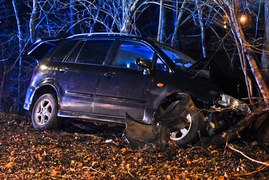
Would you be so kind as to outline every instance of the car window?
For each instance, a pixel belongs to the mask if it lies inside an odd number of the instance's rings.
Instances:
[[[188,68],[193,65],[196,61],[191,58],[185,54],[179,51],[164,44],[156,43],[155,44],[173,61],[173,62],[182,69],[186,70]]]
[[[42,42],[40,43],[32,48],[31,48],[27,54],[32,57],[36,59],[41,60],[55,45],[54,43],[46,42]]]
[[[79,52],[79,54],[76,60],[76,62],[80,63],[95,64],[103,64],[104,61],[108,52],[112,45],[113,41],[101,40],[95,41],[97,40],[90,40],[92,41],[88,41],[84,42],[82,46],[78,46],[76,52],[80,51]]]
[[[157,59],[154,69],[160,71],[168,71],[169,69],[167,67],[160,58],[157,58]]]
[[[112,65],[119,67],[134,69],[138,70],[139,69],[143,69],[137,65],[136,64],[135,62],[137,58],[141,58],[152,61],[154,53],[154,51],[150,49],[150,48],[139,42],[131,42],[123,41],[120,46],[118,52],[114,61]]]
[[[175,53],[175,52],[164,49],[162,49],[170,59],[172,59],[175,64],[180,67],[188,68],[194,64],[194,61],[189,60],[189,58],[185,56],[181,53],[182,54],[179,54],[180,52]]]
[[[65,62],[75,62],[77,58],[77,57],[81,50],[85,42],[83,41],[84,42],[80,42],[69,55],[65,60]]]
[[[53,61],[63,61],[65,57],[77,42],[78,41],[71,40],[70,41],[66,41],[54,54],[51,59]]]

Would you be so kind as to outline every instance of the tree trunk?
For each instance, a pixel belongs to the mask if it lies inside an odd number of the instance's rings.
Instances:
[[[136,10],[139,0],[132,1],[128,1],[122,0],[122,15],[123,13],[122,20],[122,25],[123,25],[121,29],[121,32],[126,33],[131,33],[131,22],[133,21],[132,17],[134,16],[132,15],[135,10]]]
[[[4,90],[5,75],[5,70],[6,68],[5,63],[4,61],[3,67],[3,71],[1,80],[0,91],[0,107],[2,103],[3,90]]]
[[[206,52],[205,37],[203,18],[201,6],[200,7],[199,2],[200,1],[196,0],[196,6],[198,10],[198,15],[200,28],[201,36],[201,42],[203,57],[204,59],[207,55]]]
[[[264,100],[264,102],[268,105],[266,105],[268,110],[269,108],[269,90],[264,80],[256,61],[253,56],[252,53],[251,45],[246,41],[242,28],[240,28],[238,20],[238,9],[237,7],[234,11],[230,9],[230,13],[235,30],[236,37],[239,41],[241,45],[241,52],[239,51],[242,55],[244,59],[245,59],[245,55],[246,56],[251,69],[252,73],[254,76]],[[245,71],[244,73],[246,74],[246,70],[247,66],[245,63],[244,66],[241,68]],[[239,1],[238,1],[236,5],[239,4]],[[247,60],[242,60],[245,62]]]
[[[17,28],[19,41],[19,64],[18,81],[18,86],[17,103],[17,109],[18,113],[20,109],[20,104],[21,104],[20,100],[21,96],[21,72],[22,60],[21,56],[22,50],[22,37],[21,26],[19,16],[18,9],[17,5],[16,0],[12,0],[12,3],[15,14],[17,24]]]
[[[252,72],[255,78],[259,88],[263,96],[264,100],[267,105],[267,109],[269,109],[269,91],[268,87],[263,79],[263,77],[260,71],[256,62],[253,54],[252,53],[251,49],[247,52],[246,56],[247,54],[248,61]]]
[[[157,38],[157,42],[161,42],[162,38],[162,29],[163,31],[162,27],[163,21],[162,23],[163,19],[163,0],[160,0],[159,15],[159,20],[158,29]]]
[[[37,36],[36,33],[36,26],[37,10],[37,4],[36,0],[33,0],[33,5],[31,14],[30,19],[29,25],[30,33],[30,41],[33,42],[35,41]]]
[[[69,6],[70,12],[70,18],[71,26],[74,24],[75,24],[75,20],[74,9],[73,9],[75,4],[74,0],[70,0],[70,8]],[[71,34],[75,34],[75,27],[71,27],[70,34],[71,32]]]
[[[163,3],[162,7],[163,5],[162,10],[162,14],[161,19],[162,17],[161,29],[161,33],[160,42],[164,42],[166,39],[166,25],[167,27],[166,22],[167,24],[166,19],[166,9]]]
[[[125,0],[121,0],[122,6],[121,4],[122,8],[122,25],[121,32],[124,33],[129,33],[128,29],[129,23],[128,12],[127,2]]]
[[[264,73],[263,74],[267,83],[268,86],[269,82],[269,70],[268,72],[269,66],[269,2],[264,2],[264,12],[265,24],[264,41],[264,49],[261,60],[263,69],[264,69]]]
[[[177,19],[174,26],[174,30],[172,38],[171,46],[174,47],[176,47],[176,39],[179,29],[180,21],[182,17],[186,3],[186,0],[184,0],[181,5],[179,12],[179,13],[176,18]]]

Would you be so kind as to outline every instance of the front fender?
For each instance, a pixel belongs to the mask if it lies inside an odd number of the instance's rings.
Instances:
[[[163,90],[165,91],[159,92],[151,92],[150,98],[148,101],[147,107],[145,111],[143,121],[147,123],[151,123],[155,115],[155,114],[160,107],[161,106],[165,104],[170,104],[170,103],[179,99],[184,95],[189,96],[187,97],[191,98],[190,94],[186,93],[179,92],[175,90],[170,91],[166,89]]]

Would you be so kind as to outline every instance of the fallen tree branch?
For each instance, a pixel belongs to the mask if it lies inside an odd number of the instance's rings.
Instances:
[[[204,137],[200,140],[199,144],[203,144],[205,147],[212,146],[220,146],[225,144],[225,143],[230,141],[238,136],[238,133],[242,131],[252,123],[259,117],[268,111],[262,106],[258,108],[253,110],[253,111],[235,125],[230,127],[227,131],[224,132],[219,134],[215,134],[214,136],[210,137]]]

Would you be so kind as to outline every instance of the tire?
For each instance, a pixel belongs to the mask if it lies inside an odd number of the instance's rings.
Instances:
[[[191,143],[195,143],[199,138],[199,131],[202,135],[205,129],[204,116],[196,109],[189,113],[188,113],[183,121],[188,122],[185,126],[177,128],[171,128],[170,136],[170,140],[174,141],[177,145],[182,146],[184,146]]]
[[[193,143],[197,141],[199,137],[199,130],[203,135],[205,131],[205,121],[204,123],[205,117],[194,104],[191,98],[188,94],[182,93],[177,96],[178,99],[167,101],[169,104],[162,104],[156,114],[156,119],[161,125],[165,126],[169,129],[170,133],[170,140],[174,141],[178,146],[184,146],[188,144]]]
[[[57,117],[58,107],[56,99],[53,95],[49,94],[45,94],[41,96],[40,96],[35,103],[33,108],[32,111],[31,117],[32,123],[35,129],[42,130],[54,129],[58,128],[59,122]]]

